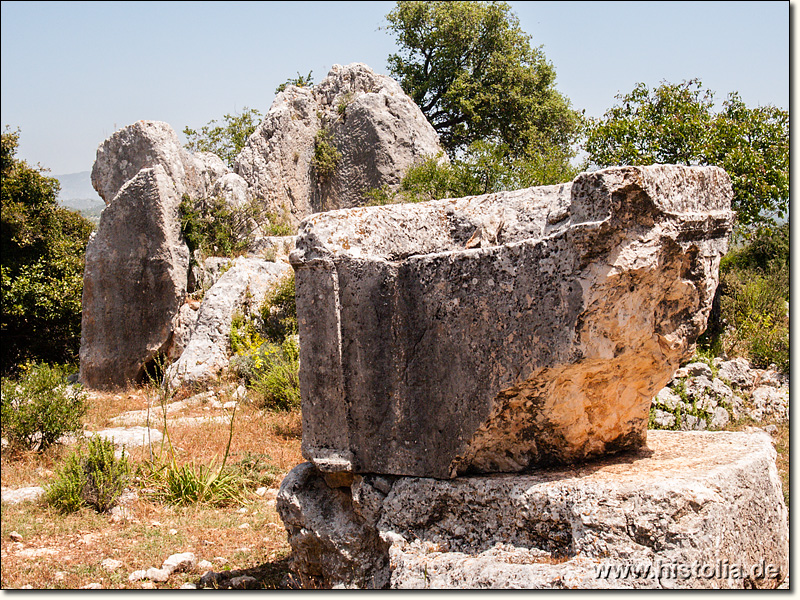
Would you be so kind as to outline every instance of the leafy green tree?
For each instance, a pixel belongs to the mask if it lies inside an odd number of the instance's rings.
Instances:
[[[700,80],[693,79],[676,84],[665,82],[652,91],[641,82],[629,94],[616,96],[619,102],[601,118],[589,120],[585,148],[592,162],[599,166],[624,165],[644,165],[658,163],[713,165],[724,167],[731,177],[734,191],[733,207],[737,211],[739,224],[745,228],[755,225],[770,225],[774,216],[785,217],[788,211],[789,181],[789,112],[772,106],[747,108],[737,93],[730,94],[719,112],[714,112],[713,92],[703,89]]]
[[[220,157],[229,167],[233,168],[235,159],[244,146],[247,140],[261,121],[262,115],[258,110],[245,107],[240,114],[224,114],[221,125],[216,119],[201,127],[200,131],[185,127],[183,131],[187,138],[186,148],[194,152],[211,152]]]
[[[573,166],[567,153],[552,152],[536,156],[510,157],[506,146],[482,140],[472,143],[459,157],[448,162],[443,159],[443,155],[427,157],[408,169],[397,192],[392,194],[387,187],[370,191],[365,195],[371,204],[426,201],[450,197],[462,197],[571,181],[586,165]]]
[[[568,150],[581,128],[582,116],[571,108],[569,101],[555,89],[555,70],[545,57],[541,47],[532,48],[529,36],[522,31],[517,18],[505,2],[441,2],[401,1],[387,16],[388,28],[394,35],[401,51],[388,58],[389,70],[418,105],[439,134],[443,145],[452,158],[475,141],[483,140],[497,144],[507,155],[515,157],[543,155],[555,150],[571,156]]]
[[[55,178],[45,176],[41,167],[34,168],[15,157],[19,139],[19,132],[11,132],[7,126],[2,135],[2,176],[0,180],[2,207],[0,218],[0,263],[2,295],[0,325],[4,342],[0,353],[0,372],[10,373],[23,361],[72,362],[76,360],[80,344],[81,306],[85,249],[94,226],[79,214],[58,206],[57,199],[59,184]]]

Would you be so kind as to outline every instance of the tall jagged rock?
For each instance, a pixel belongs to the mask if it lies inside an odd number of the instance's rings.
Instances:
[[[80,354],[80,381],[88,387],[101,389],[120,387],[139,381],[145,364],[161,352],[165,352],[172,336],[171,323],[184,299],[189,265],[189,253],[181,235],[178,213],[180,198],[173,180],[161,164],[141,170],[122,186],[102,213],[99,227],[87,246],[82,307],[82,334]]]
[[[99,147],[92,175],[93,185],[106,203],[98,228],[87,246],[82,307],[82,334],[80,356],[80,381],[93,389],[121,387],[141,379],[145,365],[160,353],[170,355],[174,319],[185,299],[190,261],[189,251],[181,233],[179,207],[182,197],[201,198],[211,193],[215,182],[229,171],[219,158],[207,153],[191,154],[181,147],[177,135],[165,122],[140,121],[116,132]]]
[[[458,474],[524,471],[543,464],[571,462],[640,446],[645,443],[650,401],[693,350],[695,340],[704,329],[718,280],[718,269],[732,224],[730,179],[723,170],[712,167],[651,166],[614,168],[580,175],[569,184],[419,204],[347,209],[314,215],[304,220],[291,260],[296,272],[303,408],[303,454],[321,470],[447,478]]]
[[[385,186],[395,190],[408,168],[423,157],[441,152],[437,134],[417,106],[390,77],[374,73],[367,65],[354,63],[346,66],[334,65],[326,78],[313,88],[288,87],[278,95],[263,121],[249,139],[236,161],[235,171],[248,182],[254,196],[263,199],[270,210],[280,213],[288,209],[295,222],[312,213],[365,204],[364,192]],[[340,156],[331,172],[324,172],[314,166],[315,149],[322,144],[333,146]]]

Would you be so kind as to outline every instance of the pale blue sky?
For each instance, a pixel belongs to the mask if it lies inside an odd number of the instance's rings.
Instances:
[[[141,119],[163,120],[179,132],[187,125],[195,127],[247,106],[266,112],[274,97],[274,88],[289,77],[312,70],[315,82],[321,80],[333,63],[365,62],[378,72],[386,72],[386,57],[396,49],[391,34],[380,29],[394,2],[2,2],[1,31],[2,124],[21,129],[20,156],[59,175],[91,169],[97,146],[116,129]],[[738,91],[749,106],[770,104],[789,108],[789,2],[509,2],[524,28],[556,68],[558,89],[588,115],[599,116],[613,104],[615,94],[629,92],[640,80],[652,87],[663,81],[677,82],[696,77],[722,101],[730,91]]]

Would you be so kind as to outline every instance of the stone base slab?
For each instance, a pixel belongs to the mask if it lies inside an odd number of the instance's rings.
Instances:
[[[461,477],[450,480],[370,475],[336,477],[319,472],[310,462],[298,466],[283,480],[277,504],[293,549],[293,567],[303,583],[317,587],[424,588],[775,588],[788,576],[788,518],[771,438],[766,433],[649,431],[646,449],[593,462],[532,473]]]

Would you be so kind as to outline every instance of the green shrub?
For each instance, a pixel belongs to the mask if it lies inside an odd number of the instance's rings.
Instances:
[[[764,274],[755,269],[733,269],[722,276],[723,294],[721,300],[722,321],[728,324],[720,342],[726,354],[746,356],[756,367],[765,368],[774,363],[783,372],[789,372],[789,329],[788,306],[789,275],[788,267],[775,267]]]
[[[288,336],[297,334],[298,330],[296,308],[295,278],[294,271],[290,276],[282,280],[266,297],[260,309],[260,313],[265,338],[274,343],[281,343]]]
[[[264,408],[274,410],[290,410],[300,406],[299,375],[299,348],[296,339],[298,328],[297,324],[294,274],[280,282],[266,297],[257,316],[246,316],[241,313],[234,314],[231,329],[231,349],[235,354],[229,362],[231,371],[245,381],[245,385],[260,398],[259,404]]]
[[[288,410],[299,408],[301,403],[299,384],[299,347],[293,337],[288,337],[280,346],[272,344],[264,344],[259,351],[259,355],[256,359],[255,376],[252,382],[252,388],[261,398],[261,404],[263,408],[277,410]]]
[[[83,506],[88,506],[99,512],[106,512],[114,506],[128,481],[129,467],[127,459],[124,455],[118,459],[115,455],[114,441],[95,436],[89,439],[87,450],[85,456],[80,446],[68,456],[63,466],[57,473],[55,480],[46,490],[45,501],[63,513],[75,512]]]
[[[78,384],[70,386],[66,383],[66,368],[44,364],[32,364],[21,367],[22,372],[18,380],[2,378],[2,433],[12,447],[30,450],[35,449],[42,451],[56,442],[65,434],[76,433],[82,429],[82,419],[87,409],[86,396]]]
[[[284,206],[284,210],[280,213],[274,212],[266,212],[261,220],[267,222],[265,229],[265,234],[272,236],[284,236],[295,235],[297,232],[297,227],[292,224],[290,213]]]
[[[785,373],[789,370],[789,326],[788,305],[790,297],[789,260],[789,223],[774,228],[763,227],[755,232],[745,244],[732,250],[722,258],[720,269],[719,311],[713,311],[706,332],[699,341],[699,349],[712,355],[744,356],[756,366],[764,368],[774,364]]]
[[[293,85],[299,87],[313,87],[313,79],[312,75],[313,71],[310,71],[305,77],[298,72],[296,78],[290,78],[276,88],[275,93],[277,94],[285,90],[288,85]]]
[[[204,256],[217,256],[232,257],[244,252],[253,239],[252,227],[256,220],[261,218],[258,204],[255,200],[239,207],[233,207],[219,197],[214,197],[200,201],[194,201],[185,194],[179,207],[182,233],[192,255],[198,249]]]
[[[314,155],[312,160],[312,164],[320,180],[325,180],[332,176],[342,155],[338,150],[333,143],[333,135],[329,130],[322,128],[315,135]]]

